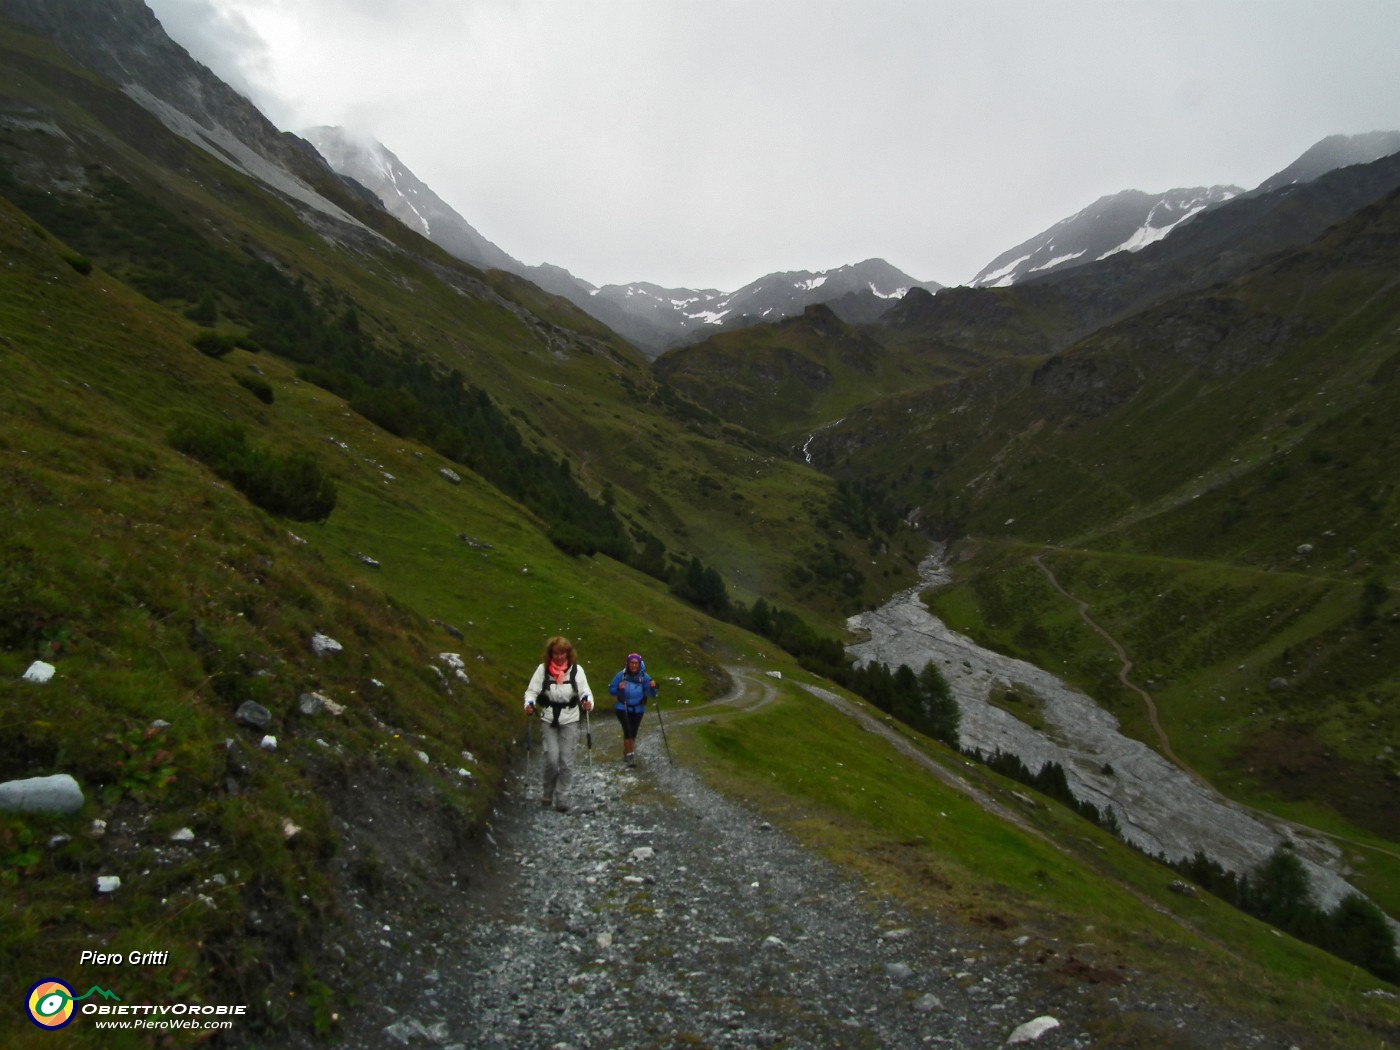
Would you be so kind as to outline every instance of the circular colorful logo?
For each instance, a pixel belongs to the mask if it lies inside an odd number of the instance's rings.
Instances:
[[[49,1029],[62,1028],[70,1023],[74,1016],[74,993],[66,983],[55,979],[46,979],[38,982],[30,989],[27,1002],[30,1019],[38,1026]]]

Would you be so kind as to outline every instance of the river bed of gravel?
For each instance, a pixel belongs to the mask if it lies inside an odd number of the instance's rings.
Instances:
[[[1328,909],[1356,890],[1345,879],[1347,871],[1338,846],[1325,838],[1233,803],[1141,742],[1121,734],[1116,719],[1092,700],[1039,667],[983,648],[949,628],[922,603],[921,592],[946,580],[945,570],[936,556],[921,566],[921,582],[877,609],[852,617],[847,624],[868,638],[847,650],[860,661],[879,661],[893,668],[905,663],[917,671],[931,660],[942,670],[960,706],[960,744],[966,749],[1015,754],[1033,771],[1052,761],[1062,766],[1075,797],[1115,812],[1125,840],[1151,854],[1175,859],[1188,858],[1200,850],[1230,869],[1245,875],[1263,864],[1282,843],[1292,843],[1310,874],[1315,898]],[[1039,698],[1052,734],[1042,733],[987,701],[992,692],[1012,687]]]

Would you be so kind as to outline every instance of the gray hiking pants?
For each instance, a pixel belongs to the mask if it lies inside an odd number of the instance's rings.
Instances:
[[[547,719],[541,722],[542,749],[544,754],[543,769],[543,798],[552,800],[557,804],[564,802],[567,791],[573,777],[573,758],[579,734],[579,721],[552,726]]]

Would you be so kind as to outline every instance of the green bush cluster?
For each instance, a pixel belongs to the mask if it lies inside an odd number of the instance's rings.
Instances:
[[[239,374],[235,378],[237,382],[265,404],[272,404],[274,400],[274,392],[270,383],[260,376],[249,374]]]
[[[321,521],[329,517],[337,501],[336,485],[312,455],[302,452],[276,454],[249,445],[243,428],[233,423],[207,420],[187,419],[175,425],[168,434],[168,442],[173,448],[206,464],[219,476],[232,484],[254,504],[274,514],[300,521]]]
[[[193,346],[205,355],[216,359],[224,357],[238,346],[238,337],[231,332],[212,330],[205,330],[198,333],[191,341]]]

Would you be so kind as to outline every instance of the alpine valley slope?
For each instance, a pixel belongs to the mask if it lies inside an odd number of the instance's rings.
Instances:
[[[1120,661],[1041,571],[1044,566],[1124,648],[1132,664],[1132,685],[1151,693],[1173,750],[1188,767],[1243,801],[1340,835],[1351,845],[1364,888],[1393,914],[1400,903],[1394,845],[1400,838],[1400,811],[1395,806],[1400,734],[1395,702],[1400,673],[1400,611],[1395,596],[1400,465],[1393,451],[1400,400],[1396,363],[1400,358],[1400,192],[1394,189],[1305,247],[1281,255],[1232,282],[1162,303],[1053,355],[1001,360],[958,378],[863,407],[812,437],[811,456],[839,475],[878,480],[911,514],[959,539],[957,585],[932,599],[951,624],[1006,652],[1060,672],[1123,720],[1148,746],[1161,746],[1141,699],[1117,675]]]
[[[498,888],[471,865],[492,853],[493,810],[520,755],[522,685],[547,634],[568,632],[596,676],[637,643],[697,710],[728,691],[727,663],[773,669],[780,703],[716,717],[682,758],[897,898],[938,907],[934,920],[980,925],[1006,951],[1027,931],[1080,952],[1044,978],[1080,994],[1085,948],[1143,989],[1171,987],[1319,1047],[1397,1031],[1396,1009],[1370,978],[1206,899],[1173,894],[1163,871],[1058,807],[1036,804],[1008,824],[889,753],[880,739],[804,696],[796,681],[816,685],[772,645],[677,600],[651,571],[701,556],[747,594],[777,598],[820,620],[912,579],[904,531],[857,537],[840,523],[838,486],[656,382],[641,355],[570,305],[511,275],[470,268],[386,215],[170,48],[141,5],[2,0],[0,13],[0,479],[0,779],[69,773],[85,793],[78,813],[0,816],[3,969],[16,998],[46,974],[138,1004],[246,1004],[221,1046],[334,1044],[343,1023],[386,997],[392,959],[420,961],[462,897]],[[81,1015],[61,1038],[76,1046],[146,1046],[150,1033],[98,1030]],[[1106,1046],[1147,1029],[1111,996],[1092,1035]],[[859,570],[838,588],[792,572],[834,549]],[[169,952],[161,960],[100,967],[79,961],[88,950]],[[53,1033],[11,1017],[3,1041],[22,1049],[52,1045]],[[1006,781],[972,770],[1003,808],[1017,805]],[[963,770],[959,755],[911,735],[930,760]],[[210,1032],[166,1029],[162,1045],[203,1045]],[[46,684],[22,677],[37,657],[55,669]]]
[[[1006,288],[912,293],[874,325],[849,326],[815,313],[768,328],[727,334],[659,358],[658,373],[714,410],[758,427],[849,484],[873,490],[898,513],[953,541],[954,584],[927,599],[949,624],[986,645],[1059,674],[1108,709],[1134,738],[1166,751],[1142,692],[1149,694],[1172,752],[1192,771],[1239,801],[1338,836],[1365,892],[1392,915],[1400,914],[1397,684],[1400,680],[1400,608],[1395,597],[1400,464],[1394,453],[1400,322],[1400,157],[1393,156],[1210,208],[1153,246]],[[1040,699],[994,685],[985,700],[1034,723]],[[1096,626],[1125,649],[1131,672]]]

